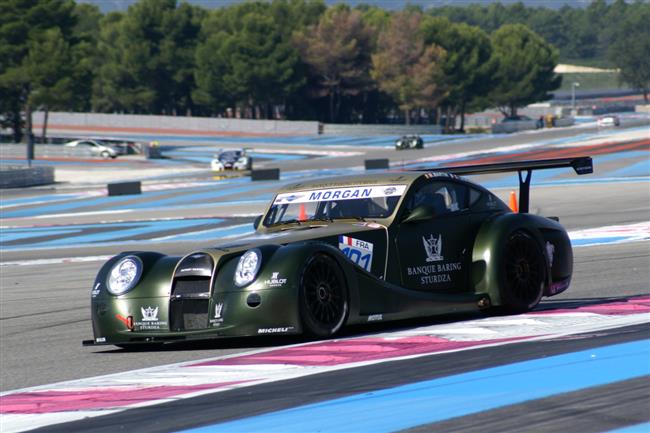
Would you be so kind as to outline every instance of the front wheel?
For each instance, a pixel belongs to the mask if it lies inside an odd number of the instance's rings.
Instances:
[[[529,311],[535,307],[541,299],[544,287],[546,265],[543,253],[537,242],[528,234],[522,231],[516,231],[509,236],[505,246],[502,270],[503,274],[500,291],[502,304],[506,310],[517,313]]]
[[[316,253],[308,259],[303,269],[300,282],[299,305],[302,322],[306,334],[317,337],[328,337],[339,331],[343,325],[348,314],[348,293],[343,272],[334,259],[324,253]]]

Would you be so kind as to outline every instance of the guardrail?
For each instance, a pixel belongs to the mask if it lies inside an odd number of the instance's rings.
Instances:
[[[39,144],[34,144],[34,153],[35,159],[42,157],[61,157],[84,158],[102,158],[98,155],[94,154],[88,149],[69,147],[61,145]],[[2,159],[24,159],[26,156],[26,144],[0,144],[0,152],[2,156]]]
[[[533,130],[538,128],[538,120],[520,120],[518,121],[511,121],[494,124],[492,127],[492,133],[510,133],[527,130]]]
[[[15,166],[0,166],[0,188],[16,188],[51,184],[54,183],[54,167],[48,166],[30,167],[32,168]]]
[[[442,133],[442,127],[438,125],[424,125],[418,124],[414,125],[392,124],[322,124],[322,135],[393,135],[397,136],[408,135],[417,135],[438,134]]]
[[[68,131],[91,131],[96,134],[126,133],[135,134],[186,134],[209,135],[230,134],[309,135],[318,133],[318,122],[314,121],[262,120],[249,119],[151,115],[57,112],[50,112],[48,116],[48,130],[53,132]],[[33,113],[34,128],[38,130],[42,126],[44,119],[44,112],[38,111]]]

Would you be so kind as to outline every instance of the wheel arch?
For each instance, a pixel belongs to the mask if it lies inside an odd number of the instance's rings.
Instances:
[[[359,297],[357,272],[355,271],[354,266],[338,249],[331,245],[323,242],[313,241],[309,242],[294,243],[281,246],[273,253],[266,265],[267,269],[272,268],[276,265],[284,268],[291,279],[296,301],[295,305],[296,311],[299,307],[298,302],[298,292],[301,275],[302,270],[308,259],[315,254],[322,253],[332,258],[337,264],[343,273],[348,295],[348,310],[346,319],[344,325],[349,322],[350,317],[359,315]]]
[[[528,234],[536,243],[545,257],[544,278],[544,293],[546,293],[551,282],[547,252],[544,247],[545,243],[542,228],[550,226],[545,221],[552,221],[545,218],[527,214],[506,213],[494,217],[483,223],[474,241],[472,253],[472,262],[470,272],[470,283],[476,293],[486,293],[490,297],[490,301],[493,306],[501,306],[502,302],[500,291],[501,282],[501,260],[504,254],[505,245],[510,235],[518,231]]]

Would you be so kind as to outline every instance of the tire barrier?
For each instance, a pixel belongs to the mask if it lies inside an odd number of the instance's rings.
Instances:
[[[251,172],[251,181],[276,180],[280,179],[280,168],[273,168],[269,169],[253,170]]]
[[[389,169],[389,159],[385,158],[383,159],[371,159],[365,160],[365,169],[367,170],[378,169]]]
[[[141,181],[133,181],[131,182],[124,182],[108,184],[107,187],[109,196],[141,194]]]
[[[30,168],[14,166],[3,166],[0,169],[0,188],[17,188],[52,184],[55,182],[54,175],[54,167],[48,166],[32,167]]]

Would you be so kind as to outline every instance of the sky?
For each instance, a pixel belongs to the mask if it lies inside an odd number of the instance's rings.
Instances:
[[[359,4],[369,4],[379,6],[388,9],[401,9],[408,4],[418,5],[424,8],[455,5],[460,6],[464,6],[474,3],[485,5],[491,3],[497,2],[497,0],[325,0],[326,4],[346,3],[352,6]],[[560,8],[565,5],[576,7],[586,7],[592,0],[523,0],[524,4],[529,7],[537,7]],[[129,5],[135,3],[137,0],[75,0],[79,3],[89,3],[97,5],[102,12],[118,11],[127,9]],[[219,7],[241,2],[244,0],[179,0],[179,4],[184,1],[207,8]],[[510,4],[518,2],[518,0],[499,0],[503,4]]]

